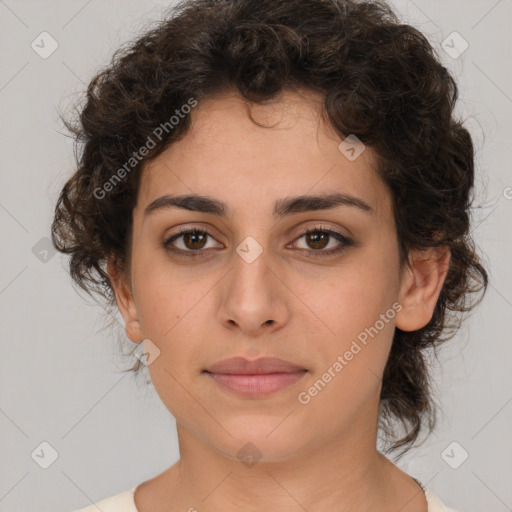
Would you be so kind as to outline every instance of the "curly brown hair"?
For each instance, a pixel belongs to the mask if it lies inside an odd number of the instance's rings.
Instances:
[[[390,444],[389,452],[403,447],[400,457],[415,443],[425,424],[430,434],[437,422],[427,360],[427,349],[434,349],[455,334],[463,318],[483,297],[489,280],[470,235],[470,216],[474,179],[474,150],[471,135],[452,114],[458,95],[457,85],[424,35],[410,25],[402,24],[386,2],[358,2],[347,0],[185,0],[171,8],[163,20],[113,55],[111,63],[95,75],[88,87],[84,104],[74,122],[62,119],[75,139],[77,169],[64,186],[57,201],[52,228],[52,240],[57,250],[70,255],[70,277],[90,295],[96,294],[111,307],[116,306],[112,285],[106,270],[107,258],[112,258],[121,270],[129,269],[131,245],[132,211],[136,203],[141,172],[144,165],[186,134],[191,122],[190,115],[179,115],[183,106],[227,90],[237,91],[249,102],[261,103],[273,98],[284,89],[305,89],[321,93],[324,100],[322,113],[341,136],[353,134],[375,151],[379,161],[379,173],[391,191],[401,259],[407,265],[409,250],[448,245],[452,259],[432,317],[426,326],[414,332],[395,330],[391,351],[383,376],[378,426]],[[151,138],[153,145],[142,158],[139,151]],[[118,179],[111,187],[104,186],[117,174]],[[396,435],[398,426],[405,428],[402,437]],[[137,372],[141,365],[139,360],[130,370]],[[175,124],[169,120],[178,114],[181,120]],[[125,166],[132,159],[131,170]]]

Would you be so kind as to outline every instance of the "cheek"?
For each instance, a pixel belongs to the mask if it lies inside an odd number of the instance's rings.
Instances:
[[[299,294],[315,314],[310,316],[318,327],[315,343],[321,355],[312,380],[313,388],[305,388],[304,402],[310,401],[312,410],[319,415],[323,407],[328,407],[329,402],[344,404],[345,412],[352,414],[378,392],[393,339],[395,317],[399,306],[396,301],[398,286],[397,254],[368,248],[360,251],[352,258],[344,260],[343,264],[324,273],[316,282],[316,286],[312,287],[310,277],[302,278]],[[345,415],[340,415],[335,421],[344,421]]]
[[[207,338],[206,318],[212,313],[207,311],[207,301],[205,295],[208,289],[204,279],[185,278],[160,272],[156,266],[146,274],[146,279],[139,282],[138,307],[143,335],[154,343],[159,351],[159,356],[147,367],[155,389],[161,400],[175,417],[183,418],[190,414],[189,409],[195,402],[192,397],[199,395],[195,387],[198,383],[197,378],[204,365],[204,347],[212,341]]]
[[[171,263],[164,255],[159,253],[152,255],[142,255],[137,262],[134,258],[133,285],[136,291],[137,305],[137,310],[144,335],[149,338],[157,340],[163,344],[174,337],[176,332],[182,329],[187,320],[186,316],[191,313],[199,306],[207,290],[208,280],[192,270],[193,266],[181,267]]]
[[[327,294],[308,297],[316,303],[321,319],[330,328],[322,331],[329,333],[328,337],[319,335],[315,341],[320,357],[314,373],[311,378],[301,389],[302,394],[299,398],[299,403],[304,406],[304,418],[308,421],[312,418],[326,418],[324,428],[337,432],[349,423],[364,408],[372,401],[378,403],[383,372],[388,359],[394,332],[394,320],[397,310],[393,295],[389,292],[390,282],[368,280],[368,272],[360,272],[350,271],[344,278],[329,285]],[[327,419],[326,410],[332,411]]]
[[[306,306],[312,320],[316,319],[319,328],[337,345],[341,347],[366,329],[374,325],[382,315],[388,313],[388,320],[394,318],[395,311],[391,308],[398,294],[398,276],[397,257],[395,253],[376,250],[372,245],[371,247],[359,248],[338,265],[330,268],[325,267],[309,271],[297,272],[293,289]],[[392,327],[387,323],[384,327],[379,323],[379,330],[383,330],[383,335],[389,337]]]
[[[191,267],[182,271],[176,267],[171,271],[169,263],[160,264],[154,258],[151,264],[138,266],[138,273],[133,275],[133,284],[136,291],[137,309],[143,337],[154,343],[159,351],[158,357],[147,367],[156,390],[165,404],[169,406],[187,399],[187,395],[180,386],[180,382],[189,389],[191,377],[199,375],[204,365],[204,347],[212,343],[208,336],[207,320],[212,314],[208,307],[208,290],[215,285],[214,276],[206,277],[195,276]]]

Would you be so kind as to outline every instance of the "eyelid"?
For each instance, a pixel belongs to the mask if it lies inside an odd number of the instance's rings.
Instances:
[[[356,245],[355,241],[350,237],[342,233],[338,230],[329,226],[315,224],[317,225],[306,227],[295,237],[292,243],[295,243],[306,234],[319,232],[324,233],[335,239],[342,244],[328,250],[298,249],[298,250],[307,252],[313,255],[313,257],[325,257],[338,255],[345,251],[348,247]]]
[[[204,234],[219,243],[215,236],[209,228],[203,226],[198,225],[194,226],[179,226],[178,231],[169,236],[165,237],[163,243],[164,249],[179,253],[197,254],[198,252],[204,253],[208,251],[206,249],[194,250],[186,250],[170,247],[174,241],[178,239],[185,234],[197,232],[197,233]]]
[[[356,245],[354,241],[349,237],[343,234],[339,231],[329,226],[315,224],[302,229],[295,237],[291,244],[295,243],[306,234],[320,232],[335,238],[342,244],[328,250],[298,249],[297,250],[313,254],[313,257],[334,255],[343,252],[347,247]],[[209,254],[209,249],[185,250],[172,247],[172,243],[183,235],[192,232],[197,232],[206,235],[219,243],[209,228],[199,225],[192,226],[180,226],[177,232],[165,238],[162,244],[165,250],[187,256],[192,257],[198,256],[204,254]]]
[[[317,224],[313,224],[315,225],[308,226],[302,229],[296,237],[296,239],[299,238],[305,234],[312,232],[321,231],[335,233],[347,239],[349,239],[350,238],[346,235],[345,235],[338,230],[330,226],[323,225]]]

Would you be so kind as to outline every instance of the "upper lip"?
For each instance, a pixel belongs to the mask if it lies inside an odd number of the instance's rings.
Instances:
[[[281,373],[288,373],[307,370],[302,367],[285,360],[274,357],[263,357],[253,360],[249,360],[243,357],[234,357],[219,361],[208,367],[205,371],[212,373],[235,374],[258,374]]]

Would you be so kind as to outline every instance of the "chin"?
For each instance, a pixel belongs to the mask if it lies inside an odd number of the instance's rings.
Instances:
[[[238,460],[243,463],[249,468],[256,463],[271,462],[280,462],[288,460],[299,454],[305,447],[307,440],[303,438],[304,432],[302,428],[290,429],[292,422],[288,420],[283,421],[285,416],[277,418],[273,416],[269,417],[261,417],[253,416],[242,421],[224,422],[224,426],[233,437],[229,436],[223,429],[222,438],[217,437],[209,439],[209,443],[220,453],[234,460]]]

